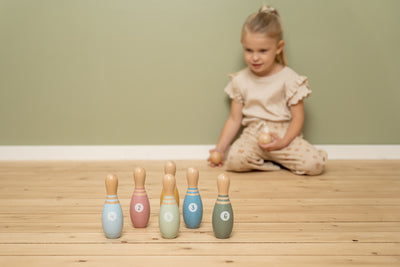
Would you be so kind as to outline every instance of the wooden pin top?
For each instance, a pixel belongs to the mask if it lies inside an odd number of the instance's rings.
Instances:
[[[144,168],[141,167],[137,167],[134,171],[134,175],[135,187],[138,188],[144,188],[145,180],[146,176],[146,172]]]
[[[191,167],[187,169],[187,175],[188,187],[192,188],[196,188],[198,187],[199,171],[195,168]]]
[[[176,172],[176,166],[175,162],[171,161],[167,161],[165,164],[164,169],[165,174],[171,174],[175,176]]]
[[[218,194],[221,195],[228,195],[229,193],[230,180],[228,175],[224,173],[223,173],[219,175],[217,180]]]
[[[112,174],[108,174],[105,180],[105,182],[107,195],[117,195],[118,181],[118,179],[117,175]]]
[[[164,196],[174,196],[175,184],[176,186],[175,177],[171,174],[165,174],[164,179],[163,177],[163,182]]]

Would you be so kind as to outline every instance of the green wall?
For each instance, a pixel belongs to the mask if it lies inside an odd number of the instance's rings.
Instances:
[[[0,0],[0,145],[117,145],[212,144],[216,142],[229,111],[229,101],[222,90],[229,80],[227,75],[244,67],[239,39],[241,26],[246,17],[266,1],[254,0],[90,0]],[[286,48],[290,66],[301,74],[308,76],[313,94],[306,101],[306,123],[304,131],[307,140],[315,144],[400,144],[400,93],[399,86],[400,0],[373,0],[277,0],[267,2],[277,7],[282,15],[285,31]]]

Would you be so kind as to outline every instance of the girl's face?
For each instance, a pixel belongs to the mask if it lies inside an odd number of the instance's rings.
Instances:
[[[276,56],[281,53],[284,46],[284,41],[282,40],[278,42],[275,38],[272,38],[260,33],[256,33],[246,32],[243,37],[242,42],[244,53],[244,57],[247,64],[250,69],[255,75],[260,76],[265,76],[273,74],[277,72],[281,69],[281,65],[275,60]]]

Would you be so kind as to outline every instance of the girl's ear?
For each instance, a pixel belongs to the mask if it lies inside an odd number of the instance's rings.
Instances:
[[[282,51],[284,47],[285,43],[283,40],[280,40],[277,45],[277,49],[276,54],[279,55]]]

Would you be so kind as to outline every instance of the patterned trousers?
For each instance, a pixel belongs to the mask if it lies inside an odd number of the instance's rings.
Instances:
[[[322,150],[318,150],[308,142],[303,139],[302,135],[297,136],[289,145],[281,150],[273,151],[266,151],[258,146],[258,137],[263,128],[261,126],[266,125],[270,131],[275,133],[283,139],[290,122],[267,122],[262,121],[252,123],[244,129],[241,135],[232,145],[229,151],[225,165],[228,171],[244,172],[254,170],[270,171],[279,170],[281,165],[296,174],[317,175],[321,174],[324,170],[327,159],[327,153]]]

